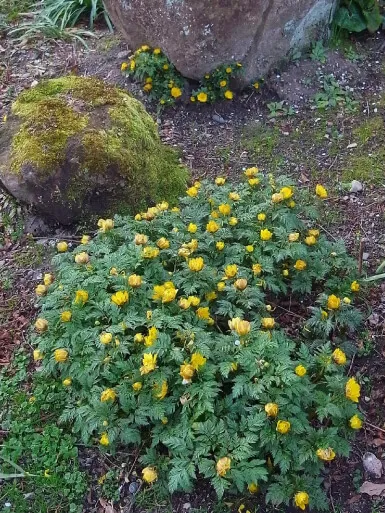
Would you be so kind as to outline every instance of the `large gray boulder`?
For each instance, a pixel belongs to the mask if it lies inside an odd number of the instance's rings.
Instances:
[[[259,78],[286,56],[291,49],[301,47],[320,37],[325,30],[333,14],[336,0],[143,0],[103,0],[113,21],[133,49],[145,44],[155,47],[160,47],[183,75],[192,79],[198,79],[219,65],[237,61],[243,62],[245,73],[242,80],[244,84]]]
[[[14,103],[8,121],[0,127],[0,183],[14,196],[50,219],[65,224],[95,216],[112,215],[116,213],[132,213],[163,200],[174,204],[185,191],[187,171],[179,162],[179,155],[175,150],[162,144],[158,134],[157,125],[140,102],[125,92],[94,78],[69,76],[45,81],[34,88],[23,92]]]

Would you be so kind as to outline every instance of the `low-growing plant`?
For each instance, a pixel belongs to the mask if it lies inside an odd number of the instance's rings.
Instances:
[[[158,101],[162,105],[172,105],[177,100],[182,97],[185,87],[186,81],[171,62],[159,48],[151,49],[148,45],[144,45],[135,52],[129,62],[123,62],[121,68],[123,73],[132,76],[143,83],[143,90],[148,93],[150,98]],[[205,75],[199,82],[198,86],[192,93],[190,97],[190,102],[203,103],[212,103],[222,99],[233,100],[234,94],[230,87],[232,81],[242,70],[242,63],[231,64],[218,66],[214,71]],[[255,89],[259,89],[259,82],[255,82],[253,85]]]
[[[310,54],[310,58],[314,61],[320,62],[321,64],[325,64],[327,60],[327,56],[325,47],[324,46],[322,41],[316,41],[312,46]]]
[[[321,82],[321,91],[315,94],[312,101],[314,108],[321,110],[325,110],[339,106],[342,106],[350,112],[354,112],[358,106],[358,102],[353,98],[352,99],[350,89],[341,85],[333,75],[326,75]]]
[[[380,5],[378,0],[341,0],[340,5],[336,12],[334,20],[334,24],[341,29],[351,32],[360,32],[367,30],[370,32],[374,32],[378,30],[383,22],[383,17],[380,11]]]
[[[272,102],[267,104],[267,108],[269,109],[269,118],[283,117],[295,115],[295,112],[293,107],[289,105],[285,101],[282,101],[278,102]]]
[[[357,381],[344,373],[348,357],[341,348],[347,335],[351,336],[363,317],[353,305],[360,287],[356,277],[356,262],[348,256],[342,242],[331,242],[317,229],[313,194],[296,189],[289,178],[264,175],[255,168],[248,168],[245,181],[235,186],[219,176],[214,182],[195,182],[177,209],[161,203],[131,218],[100,219],[97,237],[84,236],[81,245],[71,254],[65,241],[58,244],[58,255],[53,258],[54,274],[48,274],[35,291],[41,299],[41,312],[33,334],[34,358],[41,363],[41,379],[53,380],[63,389],[61,422],[71,423],[85,444],[93,442],[112,453],[119,444],[141,445],[142,478],[147,485],[171,490],[191,490],[198,475],[209,480],[220,498],[226,491],[266,492],[266,500],[277,505],[292,502],[299,508],[328,509],[320,478],[324,463],[349,453],[349,440],[363,424],[357,406],[361,390]],[[316,188],[317,201],[326,201],[327,190],[319,183]],[[290,304],[299,304],[297,317],[291,317]],[[293,324],[299,316],[304,322]]]

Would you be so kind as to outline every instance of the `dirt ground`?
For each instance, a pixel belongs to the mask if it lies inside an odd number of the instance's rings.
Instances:
[[[209,105],[179,105],[161,112],[149,102],[139,86],[121,75],[120,66],[132,51],[119,38],[100,29],[88,49],[64,42],[40,41],[17,45],[11,40],[0,40],[0,124],[17,94],[38,80],[70,73],[94,75],[128,90],[144,103],[157,120],[163,141],[180,149],[182,161],[189,167],[193,178],[202,178],[225,174],[236,181],[243,167],[257,165],[264,171],[289,174],[302,187],[313,187],[316,182],[326,183],[330,191],[330,200],[320,228],[332,238],[343,238],[364,274],[371,275],[385,258],[385,174],[385,34],[381,33],[346,42],[343,50],[328,50],[326,64],[307,58],[286,64],[286,69],[272,73],[258,91],[247,90],[232,101]],[[359,488],[365,480],[377,482],[365,475],[361,458],[367,450],[385,459],[385,287],[376,283],[361,306],[369,320],[355,341],[357,352],[350,369],[351,374],[360,373],[365,384],[360,407],[366,420],[365,428],[358,436],[349,459],[335,462],[325,469],[325,485],[330,498],[330,510],[334,513],[379,513],[385,511],[385,499],[358,493]],[[51,249],[58,237],[76,241],[82,231],[77,227],[67,230],[37,221],[34,215],[14,204],[5,194],[0,194],[0,211],[2,217],[0,249],[0,366],[7,364],[15,347],[26,343],[26,331],[36,312],[33,291],[43,272],[48,269]],[[175,495],[171,504],[172,512],[182,512],[194,508],[218,513],[213,492],[205,487],[194,494]],[[339,90],[329,94],[337,95],[339,106],[321,110],[314,97],[318,92],[325,93],[325,82],[332,73],[339,82]],[[170,511],[169,501],[159,503],[149,495],[142,504],[130,505],[123,488],[121,504],[128,504],[127,511]],[[226,511],[237,511],[243,502],[250,511],[265,511],[258,501],[250,505],[241,498],[229,499]],[[352,180],[358,180],[364,188],[361,192],[350,192]],[[27,229],[33,235],[22,235],[20,219],[27,216]],[[272,115],[271,103],[286,102]],[[289,116],[285,110],[290,106],[295,114]],[[85,511],[105,511],[89,506]],[[97,468],[104,464],[94,458]]]

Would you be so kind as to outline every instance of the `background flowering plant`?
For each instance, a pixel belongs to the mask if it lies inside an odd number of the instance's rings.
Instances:
[[[111,452],[120,444],[142,444],[143,480],[155,487],[167,482],[170,491],[191,489],[198,474],[209,479],[220,497],[227,490],[266,491],[266,499],[274,504],[291,503],[303,510],[309,507],[328,509],[319,478],[322,467],[338,455],[348,455],[351,434],[363,424],[357,409],[361,387],[354,378],[347,379],[345,369],[349,359],[344,337],[358,326],[362,317],[353,304],[360,285],[354,278],[356,265],[340,242],[329,242],[316,226],[314,196],[295,190],[289,178],[265,176],[255,168],[246,169],[244,183],[228,184],[223,176],[211,183],[196,182],[188,191],[179,208],[170,208],[165,202],[134,216],[99,221],[99,234],[92,240],[86,236],[72,254],[61,244],[53,261],[55,272],[44,280],[46,289],[38,288],[42,310],[34,328],[35,360],[41,361],[43,375],[57,380],[67,392],[60,421],[70,423],[86,444],[92,441]],[[280,323],[285,308],[280,305],[289,296],[303,304],[304,323],[293,326]],[[316,189],[317,201],[326,201],[327,191],[319,184]]]
[[[134,53],[129,62],[123,62],[121,68],[122,72],[132,76],[143,83],[143,90],[148,93],[150,98],[158,100],[161,105],[171,105],[182,96],[186,82],[182,75],[177,71],[175,67],[163,53],[160,48],[153,49],[145,44]],[[203,103],[211,103],[222,99],[232,100],[234,96],[231,86],[231,82],[242,70],[241,62],[232,64],[222,65],[217,68],[211,73],[206,74],[199,82],[197,89],[193,91],[190,97],[190,102]]]

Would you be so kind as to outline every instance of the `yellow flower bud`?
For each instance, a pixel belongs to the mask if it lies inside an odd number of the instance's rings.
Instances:
[[[279,408],[277,404],[275,403],[267,403],[264,408],[267,415],[269,417],[275,418],[278,414]]]
[[[48,330],[48,322],[47,320],[42,318],[38,318],[35,323],[35,325],[34,325],[37,332],[42,333]]]
[[[202,257],[197,257],[199,258],[193,258],[188,260],[188,266],[190,270],[194,272],[198,272],[202,270],[204,266],[204,261]]]
[[[112,341],[113,336],[112,334],[107,332],[104,332],[100,334],[99,338],[100,342],[104,345],[107,345],[111,343]]]
[[[289,242],[295,242],[299,240],[300,234],[297,232],[292,232],[294,233],[290,233],[288,237]]]
[[[67,387],[71,386],[72,382],[72,379],[68,377],[69,378],[65,378],[62,382],[63,386]]]
[[[33,352],[33,357],[34,361],[39,361],[43,359],[43,354],[39,349],[35,349]]]
[[[112,389],[111,388],[107,388],[101,393],[100,400],[102,402],[106,402],[110,401],[114,402],[116,400],[117,396],[116,392]]]
[[[47,292],[47,289],[45,285],[41,284],[40,284],[36,287],[35,291],[36,295],[42,297],[40,296],[44,296]]]
[[[335,457],[335,453],[332,448],[328,447],[330,448],[325,449],[319,448],[316,452],[317,457],[323,461],[328,461],[326,462],[332,461]]]
[[[286,434],[290,431],[291,427],[291,425],[289,421],[280,420],[277,422],[276,431],[282,434]]]
[[[142,280],[141,276],[135,274],[128,276],[128,282],[131,287],[136,288],[141,286],[142,284]]]
[[[82,252],[74,256],[75,263],[80,264],[87,264],[90,260],[90,259],[89,255],[85,252]]]
[[[107,446],[109,445],[109,438],[106,432],[104,432],[103,434],[102,432],[101,438],[99,440],[100,445]]]
[[[230,264],[226,266],[225,270],[225,274],[227,278],[231,278],[235,277],[238,271],[238,266],[235,264]]]
[[[261,319],[261,324],[263,328],[268,329],[273,329],[275,325],[275,321],[274,318],[270,317],[266,317]]]
[[[60,252],[66,252],[68,249],[68,244],[66,242],[62,241],[58,243],[57,244],[57,251]]]
[[[342,365],[346,364],[347,359],[346,355],[341,349],[337,348],[333,351],[332,355],[334,362],[338,364],[338,365]]]
[[[54,352],[54,357],[55,361],[59,363],[63,363],[67,361],[69,354],[67,350],[62,348],[58,349],[57,348]]]
[[[72,315],[71,311],[64,311],[63,313],[62,311],[60,318],[62,322],[69,322],[71,320],[72,316]]]
[[[350,418],[349,423],[351,428],[356,430],[361,429],[363,424],[362,420],[357,416],[359,415],[354,415],[354,416]]]
[[[246,279],[242,278],[241,279],[237,279],[234,283],[234,287],[238,290],[244,291],[243,290],[247,288],[248,283]]]
[[[229,225],[232,226],[234,226],[238,224],[238,219],[235,217],[230,217],[229,221]]]
[[[316,186],[316,195],[322,199],[324,199],[328,197],[327,191],[322,185],[318,184]]]
[[[142,383],[140,382],[135,382],[132,386],[133,390],[137,392],[141,390],[142,388]]]
[[[330,295],[327,300],[327,305],[328,309],[335,310],[339,309],[340,307],[341,302],[340,298],[339,298],[333,294],[334,295]]]
[[[148,238],[146,235],[142,234],[136,234],[134,238],[134,241],[136,245],[143,245],[147,244],[148,240]]]
[[[248,491],[252,494],[256,494],[258,492],[259,488],[257,484],[255,483],[250,483],[248,486]]]
[[[223,283],[222,281],[218,283],[217,286],[217,290],[220,292],[224,290],[225,286],[226,286],[224,282]]]
[[[298,365],[295,369],[295,373],[297,376],[302,377],[307,374],[307,369],[302,365]]]
[[[357,281],[353,281],[351,285],[351,291],[356,292],[358,292],[360,290],[360,286],[358,282]]]
[[[49,273],[45,273],[44,276],[43,281],[45,286],[47,286],[47,287],[53,283],[54,279],[53,275]]]
[[[170,242],[164,237],[163,237],[159,239],[156,244],[161,249],[166,249],[170,247]]]
[[[188,232],[193,234],[196,233],[197,229],[198,229],[197,225],[193,223],[189,223],[188,227],[187,228]]]
[[[305,261],[301,260],[297,260],[294,266],[294,268],[298,271],[302,271],[306,269],[307,265],[307,263]]]
[[[226,244],[222,241],[218,241],[216,244],[216,248],[220,251],[222,251],[224,249],[225,245]]]
[[[270,230],[266,229],[264,229],[260,231],[260,239],[264,241],[267,241],[271,239],[273,235],[273,234]]]
[[[260,213],[257,215],[257,219],[262,222],[266,220],[266,214],[264,213]]]
[[[146,483],[150,484],[154,482],[158,479],[158,476],[156,471],[154,467],[147,467],[142,470],[142,475],[143,479]]]
[[[309,496],[306,492],[300,491],[301,492],[297,492],[294,497],[294,502],[297,507],[302,510],[305,510],[309,503]]]
[[[217,461],[216,466],[217,475],[223,477],[224,477],[231,467],[231,459],[228,457],[223,457]]]

